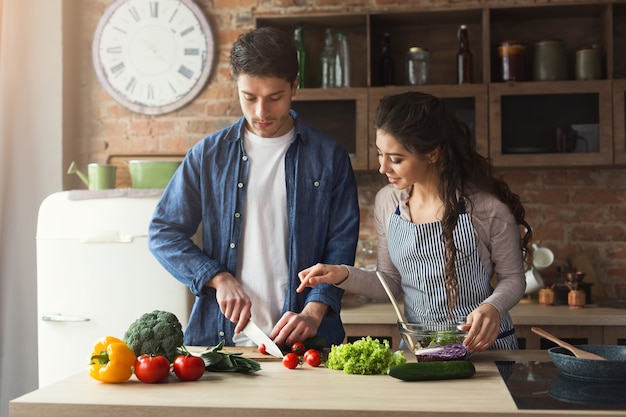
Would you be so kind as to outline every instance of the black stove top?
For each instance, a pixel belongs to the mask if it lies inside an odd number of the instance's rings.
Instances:
[[[497,361],[496,364],[518,409],[554,409],[565,410],[569,409],[586,410],[626,410],[626,383],[611,383],[599,381],[590,381],[574,379],[561,375],[560,370],[551,362],[515,361]]]

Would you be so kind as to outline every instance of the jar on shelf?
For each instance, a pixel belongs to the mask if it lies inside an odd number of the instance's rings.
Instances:
[[[554,286],[550,286],[552,287],[548,287],[540,289],[538,295],[538,300],[540,305],[551,306],[555,304],[556,300],[556,294],[554,290]]]
[[[566,48],[565,43],[561,40],[555,39],[553,40],[543,40],[536,43],[534,49],[533,74],[534,81],[549,81],[566,80],[568,77]]]
[[[504,82],[513,81],[527,81],[526,60],[526,45],[518,41],[512,40],[502,41],[498,47],[497,51],[500,74],[500,80]]]
[[[321,88],[328,88],[335,87],[336,52],[336,48],[334,43],[334,39],[331,28],[327,28],[325,31],[325,46],[320,57],[321,71]]]
[[[429,84],[429,52],[427,49],[419,47],[411,47],[407,55],[406,62],[406,67],[407,85],[425,85]]]
[[[576,52],[575,74],[577,80],[593,80],[601,78],[601,55],[599,49],[595,48],[589,48],[585,49],[581,49]]]

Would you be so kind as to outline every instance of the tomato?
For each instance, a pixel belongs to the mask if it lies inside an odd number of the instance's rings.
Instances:
[[[291,353],[287,353],[283,358],[282,362],[284,366],[290,369],[292,369],[296,368],[299,364],[299,358],[297,354],[292,352]]]
[[[303,355],[306,349],[304,344],[300,342],[296,342],[292,345],[291,350],[291,352],[294,353],[299,356]]]
[[[310,365],[310,366],[315,367],[319,366],[321,363],[321,356],[319,352],[314,349],[310,349],[305,352],[303,359]]]
[[[156,383],[165,380],[169,374],[170,368],[170,363],[165,356],[154,356],[147,354],[143,354],[138,357],[135,362],[134,369],[135,374],[140,381],[147,383]]]
[[[204,360],[200,357],[192,355],[180,355],[175,358],[173,366],[174,372],[182,381],[194,381],[200,378],[205,373],[205,365]]]
[[[258,352],[264,355],[267,354],[266,350],[266,346],[263,344],[262,344],[258,346]]]

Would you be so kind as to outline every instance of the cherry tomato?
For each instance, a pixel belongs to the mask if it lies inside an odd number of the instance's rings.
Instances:
[[[266,347],[264,344],[262,344],[258,346],[258,352],[264,355],[267,354]]]
[[[291,353],[287,353],[283,358],[282,362],[284,366],[290,369],[292,369],[296,368],[299,364],[299,358],[297,354],[292,352]]]
[[[321,356],[319,352],[314,349],[310,349],[305,352],[304,357],[303,357],[305,362],[309,365],[313,367],[318,367],[321,363]]]
[[[296,342],[292,345],[291,349],[291,352],[296,354],[296,355],[300,356],[304,354],[306,349],[304,344],[300,342]]]
[[[154,356],[147,354],[143,354],[138,357],[135,362],[134,369],[135,374],[140,381],[147,383],[156,383],[165,380],[169,374],[170,368],[170,363],[165,356]]]
[[[205,365],[204,360],[200,357],[192,355],[180,355],[175,358],[173,366],[174,372],[182,381],[194,381],[200,378],[205,373]]]

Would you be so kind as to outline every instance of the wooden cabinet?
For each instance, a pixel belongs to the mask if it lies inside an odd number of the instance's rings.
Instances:
[[[441,6],[407,6],[389,11],[370,9],[357,13],[307,13],[300,15],[256,15],[256,26],[275,26],[292,33],[299,24],[303,24],[307,51],[306,86],[298,92],[294,106],[303,119],[332,134],[347,147],[352,156],[354,169],[378,169],[372,118],[382,96],[410,90],[424,91],[443,98],[456,114],[470,125],[478,151],[492,159],[495,166],[604,166],[626,163],[625,105],[626,85],[626,29],[626,3],[614,1],[592,1],[572,3],[557,1],[533,2],[529,0],[496,7],[471,5],[464,8],[452,3]],[[320,89],[320,59],[326,27],[347,34],[351,56],[351,88]],[[533,81],[533,46],[543,39],[562,39],[566,46],[568,76],[564,81]],[[525,69],[528,81],[502,82],[497,48],[500,42],[514,40],[527,45]],[[429,49],[430,83],[425,86],[407,86],[405,62],[407,51],[412,45]],[[470,46],[473,56],[473,84],[456,85],[456,54],[458,47],[457,30],[462,23],[469,28]],[[596,47],[601,51],[602,76],[600,80],[575,81],[575,56],[578,49]],[[394,86],[381,86],[379,80],[379,64],[383,34],[390,34],[393,65]]]
[[[607,80],[595,81],[563,81],[507,83],[492,83],[489,90],[490,108],[490,155],[495,166],[570,166],[611,165],[613,161],[613,123],[611,82]]]

